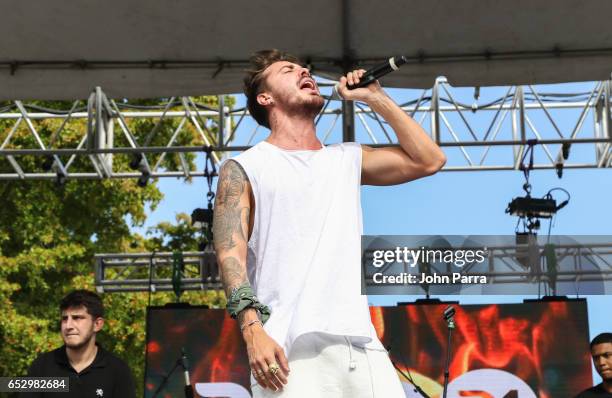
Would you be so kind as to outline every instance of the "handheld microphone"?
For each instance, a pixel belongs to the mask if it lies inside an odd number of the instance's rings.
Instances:
[[[383,76],[399,69],[399,67],[408,62],[405,56],[397,56],[390,58],[386,61],[366,71],[360,79],[359,83],[355,85],[348,85],[347,88],[351,90],[358,88],[364,87],[370,84]]]
[[[186,356],[184,348],[182,348],[181,365],[183,368],[184,372],[185,388],[184,387],[185,394],[185,398],[194,398],[194,395],[192,386],[190,381],[189,368],[188,360]]]
[[[372,83],[378,79],[390,73],[399,69],[400,67],[408,62],[407,58],[404,56],[396,56],[390,58],[384,62],[366,71],[359,81],[356,85],[347,85],[348,90],[352,90],[358,88],[364,87]],[[335,84],[331,98],[334,99],[342,99],[338,91],[339,83]]]

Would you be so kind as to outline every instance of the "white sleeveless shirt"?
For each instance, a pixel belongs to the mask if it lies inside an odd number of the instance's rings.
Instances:
[[[271,316],[264,326],[265,331],[289,354],[293,343],[301,334],[313,332],[350,336],[352,343],[375,349],[384,349],[377,337],[371,320],[366,296],[361,295],[361,256],[362,213],[360,199],[361,159],[362,155],[360,144],[355,143],[334,144],[317,150],[285,150],[263,141],[233,158],[243,167],[251,185],[255,201],[254,226],[248,245],[247,266],[248,278],[259,300],[271,308]]]

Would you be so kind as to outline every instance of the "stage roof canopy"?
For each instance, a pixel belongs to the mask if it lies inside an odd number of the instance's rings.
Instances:
[[[432,87],[436,76],[445,75],[452,86],[480,86],[600,80],[609,79],[612,71],[612,2],[605,0],[582,1],[570,0],[514,0],[510,1],[454,0],[334,0],[235,0],[229,1],[167,0],[40,0],[11,2],[3,0],[4,17],[0,29],[0,99],[85,99],[95,86],[101,86],[110,97],[125,98],[233,93],[241,91],[241,78],[250,53],[260,49],[277,48],[291,52],[309,61],[316,73],[329,77],[338,76],[346,66],[357,63],[365,67],[394,55],[407,55],[411,62],[382,82],[386,86],[419,88]]]

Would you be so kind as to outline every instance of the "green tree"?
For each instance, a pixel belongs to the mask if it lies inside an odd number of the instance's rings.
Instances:
[[[62,345],[59,333],[59,299],[75,288],[93,289],[93,254],[101,252],[135,252],[155,249],[159,251],[172,249],[197,250],[197,232],[190,226],[189,217],[182,213],[174,223],[162,223],[151,230],[151,236],[143,237],[131,232],[131,227],[144,225],[147,205],[153,210],[163,197],[154,180],[145,187],[138,186],[135,180],[69,180],[61,186],[49,180],[1,181],[0,187],[0,315],[0,376],[24,375],[33,359],[40,353]],[[148,293],[106,293],[103,298],[107,312],[107,323],[99,337],[103,345],[127,361],[133,372],[141,396],[144,367],[145,313],[149,297]],[[53,143],[54,147],[75,146],[85,126],[85,121],[70,121]],[[223,305],[224,296],[218,292],[186,292],[181,299],[194,304]],[[34,148],[34,138],[23,122],[15,131],[7,148]],[[33,123],[45,144],[49,145],[52,136],[62,121],[58,119],[47,119]],[[179,120],[167,119],[149,145],[164,145],[177,127]],[[152,120],[127,120],[129,127],[141,144],[154,125]],[[177,138],[175,145],[203,145],[200,134],[190,125]],[[22,156],[17,159],[23,169],[29,171],[40,170],[45,159],[32,156]],[[129,171],[130,155],[114,155],[115,170]],[[164,157],[162,167],[176,170],[182,159],[176,154]],[[171,293],[155,293],[151,299],[154,306],[174,300]],[[89,160],[85,157],[76,159],[70,171],[91,170]],[[12,121],[0,120],[0,142],[4,142],[12,127]],[[59,102],[35,102],[37,106],[68,110],[71,104]],[[14,170],[3,156],[0,160],[0,173]],[[196,101],[215,107],[217,97],[201,97]],[[186,153],[184,158],[191,169],[195,169],[195,155]],[[163,100],[136,101],[140,105],[163,105]],[[214,136],[217,128],[215,120],[207,120],[207,124]],[[160,155],[147,155],[153,165]],[[123,145],[122,136],[116,135],[116,145]],[[65,164],[69,157],[61,157]]]

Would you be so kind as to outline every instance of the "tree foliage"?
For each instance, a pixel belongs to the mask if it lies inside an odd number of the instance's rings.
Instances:
[[[198,239],[187,215],[179,214],[175,223],[164,222],[153,228],[150,236],[141,237],[130,230],[135,226],[142,226],[146,219],[146,206],[154,209],[163,197],[154,180],[144,188],[138,186],[135,180],[122,179],[102,180],[69,180],[61,186],[50,180],[1,181],[0,189],[0,315],[0,376],[25,375],[30,364],[39,353],[56,348],[63,343],[59,334],[59,300],[70,291],[79,288],[94,289],[93,255],[100,252],[123,252],[183,250],[197,250]],[[171,293],[156,293],[150,298],[147,293],[108,293],[102,295],[107,312],[105,328],[98,336],[100,343],[127,361],[132,370],[141,394],[144,366],[145,316],[147,304],[158,305],[174,300]],[[84,121],[70,121],[52,144],[51,138],[60,125],[61,119],[46,119],[33,124],[45,143],[56,147],[75,146],[86,127]],[[186,292],[181,299],[194,304],[223,305],[224,296],[218,292]],[[22,122],[16,130],[7,148],[33,148],[34,137]],[[164,145],[177,127],[179,120],[167,119],[149,145]],[[128,126],[141,143],[154,126],[151,120],[128,120]],[[200,134],[192,127],[187,126],[174,145],[203,145]],[[40,170],[45,159],[32,156],[17,157],[20,167],[27,171]],[[129,171],[130,155],[115,155],[115,169]],[[4,142],[15,122],[0,119],[0,142]],[[178,155],[168,155],[162,162],[163,168],[176,169],[181,161]],[[68,109],[70,104],[58,102],[35,102],[39,106],[57,109]],[[90,170],[87,157],[77,158],[71,170]],[[6,158],[0,158],[0,173],[14,171]],[[216,97],[202,97],[197,100],[216,107]],[[184,158],[191,169],[195,169],[194,155],[186,154]],[[137,101],[141,105],[159,105],[163,100]],[[216,120],[206,121],[212,133],[216,133]],[[150,155],[149,163],[157,162],[159,155]],[[116,140],[117,146],[122,144],[120,135]],[[69,157],[62,157],[64,163]]]

